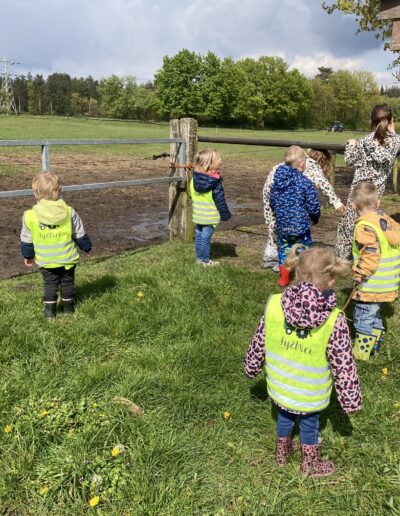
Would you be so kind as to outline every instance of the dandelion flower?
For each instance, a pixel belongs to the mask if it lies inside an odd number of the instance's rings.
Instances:
[[[94,474],[92,478],[92,482],[93,484],[97,484],[97,485],[102,483],[102,479],[101,475],[95,474]]]
[[[100,497],[98,496],[96,496],[92,498],[89,501],[89,505],[90,507],[94,507],[97,506],[100,501]]]
[[[394,408],[399,409],[400,409],[400,403],[398,402],[397,402],[393,404]]]
[[[42,411],[41,409],[40,415],[43,417],[47,416],[49,413],[47,410],[43,409]]]
[[[143,298],[144,297],[144,293],[142,291],[138,291],[137,293],[137,297],[139,300]]]
[[[387,369],[386,367],[382,369],[382,373],[384,376],[388,375],[388,367]]]
[[[119,454],[124,452],[125,448],[122,444],[120,444],[112,448],[111,454],[113,457],[117,457]]]
[[[7,433],[11,433],[12,431],[12,425],[8,424],[4,427],[4,432]]]
[[[230,412],[226,411],[223,412],[223,417],[225,421],[229,420],[231,417],[231,416]]]
[[[42,497],[43,496],[47,494],[49,490],[49,487],[47,486],[42,486],[41,488],[40,486],[39,493]]]

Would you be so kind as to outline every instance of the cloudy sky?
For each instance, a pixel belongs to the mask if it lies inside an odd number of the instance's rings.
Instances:
[[[379,83],[390,85],[395,82],[387,67],[392,58],[391,52],[383,52],[382,44],[370,34],[355,35],[357,28],[355,21],[350,17],[339,14],[328,16],[321,8],[321,0],[60,0],[0,0],[0,54],[6,53],[10,58],[21,63],[14,71],[22,73],[39,73],[66,72],[75,76],[91,75],[97,78],[112,75],[135,75],[140,83],[153,78],[154,72],[161,67],[163,55],[173,55],[184,47],[203,54],[210,50],[221,57],[230,56],[236,59],[248,56],[273,55],[281,56],[293,67],[297,67],[308,76],[313,76],[320,65],[353,70],[368,70],[374,72]]]

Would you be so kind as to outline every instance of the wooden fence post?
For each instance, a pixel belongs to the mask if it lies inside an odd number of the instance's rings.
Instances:
[[[197,120],[190,118],[185,118],[181,119],[172,119],[170,123],[170,138],[183,138],[185,141],[185,145],[175,144],[171,144],[170,152],[171,158],[171,176],[178,176],[182,177],[182,182],[171,184],[169,190],[169,218],[170,240],[179,239],[192,244],[194,236],[194,230],[192,220],[192,209],[189,191],[189,183],[191,176],[191,169],[183,165],[192,165],[197,151]],[[179,166],[177,167],[173,166],[176,162]]]

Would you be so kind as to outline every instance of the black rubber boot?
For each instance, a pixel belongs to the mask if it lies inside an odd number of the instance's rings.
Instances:
[[[56,302],[45,302],[44,305],[44,313],[45,317],[49,320],[55,319],[56,315]]]
[[[63,310],[63,314],[65,315],[74,313],[75,309],[75,300],[73,299],[69,299],[71,300],[62,300]]]

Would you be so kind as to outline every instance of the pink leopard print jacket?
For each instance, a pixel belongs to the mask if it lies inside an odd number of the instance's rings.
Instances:
[[[352,351],[349,329],[344,315],[339,315],[327,347],[326,356],[331,369],[338,400],[345,413],[355,412],[361,409],[362,403],[362,397],[360,389],[360,384]],[[301,283],[287,288],[282,297],[282,305],[287,323],[298,328],[315,328],[322,324],[336,306],[336,294],[332,291],[322,292],[312,284],[306,283]],[[264,364],[265,346],[264,316],[262,316],[255,334],[245,356],[244,363],[246,377],[253,378],[259,374],[263,369]]]

